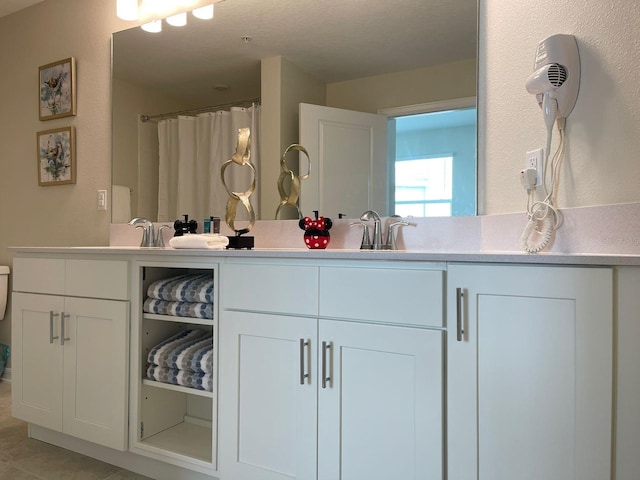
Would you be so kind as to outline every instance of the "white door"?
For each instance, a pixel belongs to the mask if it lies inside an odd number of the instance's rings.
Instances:
[[[448,296],[447,371],[448,479],[453,480],[564,480],[568,479],[599,480],[610,478],[611,466],[612,394],[612,273],[610,269],[583,268],[452,265],[448,270]],[[461,307],[459,329],[457,319],[458,305]],[[456,287],[463,296],[458,304]]]
[[[126,450],[127,424],[127,399],[129,327],[129,302],[76,298],[67,298],[65,302],[65,310],[70,316],[63,319],[65,335],[64,348],[64,400],[63,431],[76,437],[119,450]]]
[[[12,413],[15,417],[58,431],[62,431],[63,348],[60,344],[60,319],[59,314],[63,309],[64,302],[63,297],[35,294],[13,293],[12,298],[12,353],[13,371],[17,373],[12,380]]]
[[[316,349],[317,319],[225,311],[220,326],[220,379],[221,387],[219,424],[221,429],[220,456],[221,477],[237,480],[311,480],[316,478],[316,452],[317,386],[315,353]]]
[[[324,355],[321,344],[319,357],[318,480],[378,480],[401,479],[406,480],[443,479],[443,331],[320,320],[319,341],[329,346]],[[325,374],[324,387],[322,380],[323,370]]]
[[[309,177],[301,182],[300,207],[304,216],[312,216],[313,210],[318,210],[320,215],[337,218],[339,213],[343,213],[352,218],[358,217],[366,210],[375,210],[382,215],[388,215],[387,133],[387,116],[301,103],[299,115],[300,144],[307,149],[311,164]],[[306,157],[301,155],[301,172],[306,173]]]

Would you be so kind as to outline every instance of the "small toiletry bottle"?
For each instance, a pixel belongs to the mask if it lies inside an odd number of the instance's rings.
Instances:
[[[212,217],[214,216],[210,217],[211,229],[211,233],[218,234],[220,233],[220,218],[218,217]]]
[[[211,220],[209,219],[204,219],[203,226],[203,232],[204,234],[208,234],[211,233]]]

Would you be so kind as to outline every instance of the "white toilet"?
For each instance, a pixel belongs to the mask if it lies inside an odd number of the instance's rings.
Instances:
[[[7,301],[8,289],[8,278],[10,270],[8,266],[0,266],[0,320],[4,319]]]

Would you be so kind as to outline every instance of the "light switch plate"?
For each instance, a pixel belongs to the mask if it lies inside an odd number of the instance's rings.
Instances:
[[[105,190],[98,190],[98,210],[106,211],[107,209],[107,191]]]

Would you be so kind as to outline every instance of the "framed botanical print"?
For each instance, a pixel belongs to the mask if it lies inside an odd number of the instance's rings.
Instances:
[[[39,67],[39,117],[40,121],[76,115],[76,90],[75,67],[75,59],[72,57]]]
[[[41,186],[50,186],[76,183],[75,133],[75,128],[73,126],[43,131],[37,133],[38,165],[38,184]]]

